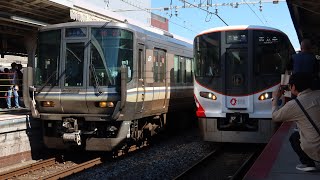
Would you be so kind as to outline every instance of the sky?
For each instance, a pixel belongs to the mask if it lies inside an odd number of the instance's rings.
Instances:
[[[208,13],[198,8],[177,8],[177,14],[175,10],[161,11],[156,9],[166,7],[170,7],[171,1],[172,1],[172,6],[182,7],[184,5],[180,0],[151,0],[152,6],[152,12],[167,18],[169,21],[169,32],[188,39],[192,40],[196,35],[205,30],[216,27],[226,26],[225,23],[229,25],[255,25],[266,26],[278,29],[286,33],[295,49],[299,51],[300,47],[299,42],[286,2],[283,0],[277,4],[263,2],[267,0],[262,0],[262,11],[260,11],[260,4],[250,4],[250,2],[259,2],[259,0],[211,0],[213,4],[231,3],[242,2],[242,3],[247,2],[247,4],[239,5],[237,9],[230,6],[224,6],[210,7],[208,10],[213,13],[217,11],[221,19],[214,15],[207,15]],[[207,0],[187,0],[187,2],[194,4],[199,4],[201,1],[206,4]]]

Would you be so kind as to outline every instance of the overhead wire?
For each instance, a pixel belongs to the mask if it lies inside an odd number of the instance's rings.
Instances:
[[[224,24],[228,26],[228,25],[217,13],[213,13],[210,11],[202,8],[193,4],[188,2],[189,1],[183,0],[183,2],[188,4],[189,5],[204,11],[210,14],[213,14],[217,16]]]
[[[255,15],[260,21],[261,23],[265,24],[261,19],[251,7],[250,5],[249,7],[249,5],[246,1],[247,0],[243,0],[243,2],[245,2],[245,3]]]
[[[252,6],[256,7],[259,11],[261,14],[261,15],[267,24],[269,24],[269,22],[266,18],[263,13],[263,11],[260,11],[257,6],[254,5],[256,4],[252,4]]]
[[[177,23],[173,21],[168,19],[168,21],[172,22],[171,23],[183,28],[187,30],[191,31],[195,33],[197,33],[197,32],[191,29]],[[121,1],[126,3],[141,10],[146,12],[151,13],[151,11],[149,11],[140,7],[134,5],[124,0],[121,0]],[[170,5],[170,7],[172,7],[172,0],[171,0]],[[173,14],[171,14],[170,19],[172,15]],[[169,8],[171,9],[173,8]]]

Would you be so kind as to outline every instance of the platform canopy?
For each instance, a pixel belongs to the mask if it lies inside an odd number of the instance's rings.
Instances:
[[[287,0],[288,7],[297,33],[298,37],[300,41],[305,38],[311,39],[315,45],[317,49],[318,53],[320,50],[320,20],[319,22],[320,16],[320,1],[318,0]]]
[[[69,7],[49,1],[37,0],[2,0],[0,3],[0,38],[1,42],[0,47],[0,51],[1,55],[6,55],[6,54],[26,56],[27,52],[25,46],[25,42],[24,38],[32,33],[36,33],[38,28],[45,25],[68,21],[70,20],[70,13]]]
[[[38,28],[49,24],[53,24],[74,21],[122,21],[116,18],[115,13],[95,8],[90,6],[90,1],[54,0],[0,0],[0,55],[12,55],[27,56],[26,43],[26,38],[31,35],[37,32]]]

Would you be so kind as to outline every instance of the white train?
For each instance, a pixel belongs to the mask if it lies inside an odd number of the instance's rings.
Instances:
[[[230,26],[210,29],[201,33],[194,38],[195,70],[194,94],[197,107],[197,115],[203,136],[206,141],[226,142],[261,143],[266,143],[274,132],[276,126],[271,120],[271,97],[274,90],[279,87],[281,79],[281,75],[285,70],[291,56],[295,52],[286,34],[276,29],[267,27],[251,26]]]

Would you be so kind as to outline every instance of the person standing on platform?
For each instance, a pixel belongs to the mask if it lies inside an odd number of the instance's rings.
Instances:
[[[7,108],[9,109],[13,108],[11,106],[11,101],[12,93],[13,93],[15,101],[15,108],[20,108],[19,102],[18,87],[19,89],[18,82],[19,84],[18,79],[17,70],[16,72],[17,65],[16,63],[12,63],[11,66],[10,73],[8,77],[9,77],[11,86],[9,86],[7,93],[7,99],[6,97],[7,104]]]
[[[317,83],[319,82],[319,74],[318,76],[319,68],[319,63],[318,63],[316,58],[312,51],[312,44],[310,40],[308,39],[304,39],[303,41],[302,39],[300,46],[301,52],[298,53],[293,55],[292,57],[292,61],[288,68],[290,70],[292,70],[292,74],[298,73],[300,72],[311,73],[313,77],[312,76],[313,83],[314,81],[313,87],[311,88],[318,89],[319,89],[319,85],[314,83]]]
[[[296,169],[303,171],[313,171],[317,170],[316,166],[315,161],[320,162],[320,135],[315,128],[311,123],[303,111],[298,104],[296,100],[292,100],[286,103],[283,107],[279,108],[278,101],[283,92],[282,93],[280,89],[272,93],[272,120],[276,122],[293,121],[297,123],[298,131],[294,131],[290,138],[290,142],[293,149],[299,157],[301,164],[296,165]],[[292,94],[296,95],[301,104],[314,122],[315,126],[320,130],[320,90],[311,90],[312,82],[307,79],[312,79],[312,74],[308,73],[296,73],[291,75],[288,86]]]
[[[302,41],[300,46],[301,52],[298,53],[293,55],[292,60],[292,64],[290,70],[292,67],[292,73],[294,74],[299,72],[312,73],[318,72],[318,66],[316,66],[316,62],[317,62],[315,55],[312,52],[312,45],[310,40],[309,39],[305,39]]]
[[[22,97],[23,96],[22,92],[23,78],[22,68],[22,64],[17,64],[17,68],[16,70],[18,79],[19,91],[18,90],[19,97]]]

